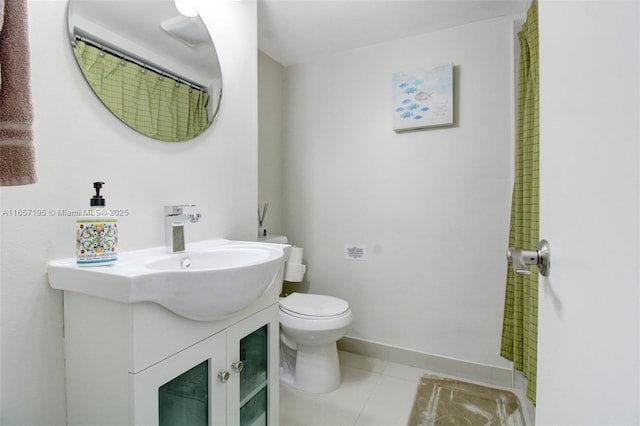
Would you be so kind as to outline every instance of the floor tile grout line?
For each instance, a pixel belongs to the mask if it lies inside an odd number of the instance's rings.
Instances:
[[[364,403],[361,407],[357,417],[356,418],[353,424],[354,426],[357,425],[360,418],[364,412],[375,391],[377,388],[383,375],[382,373],[377,373],[372,371],[371,373],[376,375],[376,381],[374,385],[375,386],[372,386],[368,396]]]

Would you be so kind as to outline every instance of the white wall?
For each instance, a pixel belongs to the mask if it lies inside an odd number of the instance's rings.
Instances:
[[[259,50],[258,55],[258,107],[259,111],[258,120],[259,137],[258,168],[258,181],[259,204],[261,208],[265,203],[269,203],[264,225],[267,229],[269,235],[282,234],[283,174],[282,156],[284,113],[284,67]]]
[[[221,112],[214,126],[195,140],[181,143],[167,143],[151,140],[132,131],[107,112],[88,87],[77,68],[68,41],[66,27],[66,0],[29,0],[29,13],[32,71],[32,88],[35,111],[34,127],[39,179],[38,184],[21,187],[4,187],[0,190],[2,211],[23,208],[72,209],[85,207],[92,193],[92,181],[105,181],[104,194],[110,207],[128,209],[131,213],[119,221],[119,248],[124,251],[164,244],[162,205],[182,203],[196,203],[203,220],[186,228],[186,239],[192,241],[222,237],[255,240],[257,187],[257,113],[256,2],[201,1],[201,15],[210,28],[217,47],[224,77],[224,92]],[[65,398],[62,339],[62,294],[48,286],[46,270],[48,260],[75,256],[74,218],[49,215],[45,217],[1,217],[1,405],[0,424],[65,425]]]
[[[506,366],[507,362],[499,357],[505,282],[511,188],[513,118],[515,109],[513,101],[513,22],[516,17],[503,17],[401,40],[348,51],[318,61],[286,68],[286,129],[283,159],[285,171],[283,227],[291,242],[304,247],[308,273],[305,278],[310,292],[340,296],[349,302],[355,317],[347,336],[487,365]],[[392,131],[391,73],[454,62],[455,102],[455,127],[398,134]],[[344,244],[364,244],[367,248],[367,261],[348,261],[343,258]]]

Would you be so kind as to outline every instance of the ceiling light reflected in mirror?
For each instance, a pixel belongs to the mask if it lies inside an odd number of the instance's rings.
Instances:
[[[183,16],[188,17],[195,17],[199,15],[196,9],[191,0],[175,0],[175,4],[176,8]]]

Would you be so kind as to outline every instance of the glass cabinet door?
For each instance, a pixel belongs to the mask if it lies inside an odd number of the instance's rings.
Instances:
[[[267,426],[267,393],[268,379],[267,375],[268,367],[268,325],[264,326],[245,337],[240,340],[240,359],[243,364],[243,368],[240,375],[240,426]]]
[[[279,334],[278,305],[263,310],[228,329],[228,361],[231,365],[231,369],[238,373],[238,361],[242,364],[239,373],[239,385],[229,388],[228,398],[229,408],[228,417],[229,425],[254,426],[278,425],[279,409],[279,348],[278,344]]]
[[[217,374],[226,368],[226,332],[221,332],[148,368],[130,376],[134,409],[132,414],[131,425],[205,425],[227,425],[227,386],[217,378]]]
[[[174,426],[179,425],[202,426],[209,426],[209,406],[208,402],[209,392],[209,361],[207,360],[161,386],[158,391],[159,403],[159,426]]]

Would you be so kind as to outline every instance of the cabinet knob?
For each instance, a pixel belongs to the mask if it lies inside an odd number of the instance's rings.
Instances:
[[[237,362],[232,363],[231,367],[234,372],[239,373],[242,371],[243,367],[243,362],[241,361],[235,361]]]
[[[219,372],[217,376],[220,381],[220,382],[225,383],[229,380],[230,376],[230,372],[225,370],[226,371],[223,371]]]

